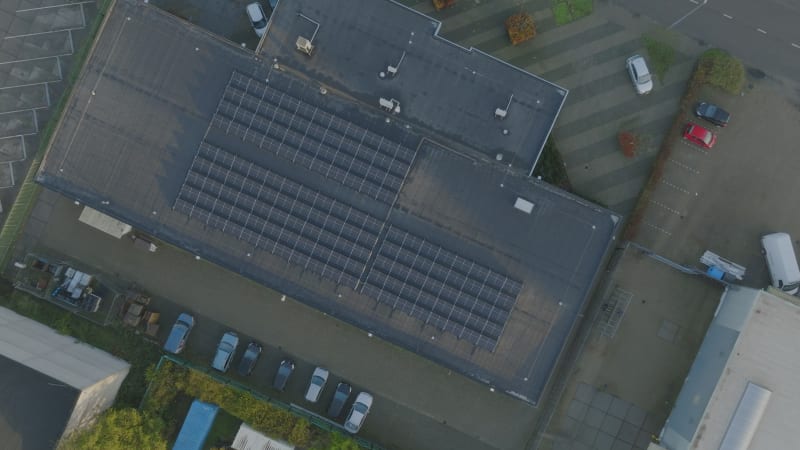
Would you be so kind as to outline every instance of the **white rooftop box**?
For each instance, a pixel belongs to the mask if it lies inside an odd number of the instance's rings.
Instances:
[[[515,202],[514,207],[519,210],[529,214],[532,212],[534,205],[533,203],[525,199],[518,197]]]

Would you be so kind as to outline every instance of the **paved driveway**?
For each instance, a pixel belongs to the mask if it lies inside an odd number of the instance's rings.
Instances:
[[[732,115],[731,125],[718,132],[718,142],[712,150],[706,151],[680,141],[675,146],[662,181],[650,199],[644,222],[635,241],[679,263],[700,266],[698,258],[707,249],[748,267],[744,284],[761,289],[769,283],[766,267],[760,251],[760,236],[770,232],[785,231],[800,239],[800,222],[791,196],[800,190],[800,180],[797,176],[800,162],[796,144],[800,141],[800,107],[785,97],[786,86],[772,79],[755,80],[743,96],[733,96],[709,89],[703,96],[729,109]]]

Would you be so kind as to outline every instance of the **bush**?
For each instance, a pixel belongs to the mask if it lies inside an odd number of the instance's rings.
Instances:
[[[552,135],[551,135],[546,142],[540,158],[534,170],[534,175],[539,176],[548,183],[556,186],[568,191],[572,190],[571,186],[565,165]]]
[[[628,158],[632,158],[637,156],[638,151],[639,139],[637,135],[632,132],[626,131],[621,131],[618,135],[618,141],[623,154]]]
[[[721,49],[709,49],[701,55],[697,70],[703,82],[713,86],[718,87],[732,94],[738,94],[743,87],[745,79],[745,70],[743,65],[740,61]]]
[[[142,413],[135,409],[126,408],[124,409],[110,409],[100,416],[95,425],[68,438],[64,442],[60,448],[64,450],[119,450],[138,449],[167,450],[167,443],[160,434],[164,426],[163,421],[155,415],[147,413]]]
[[[455,0],[432,0],[435,9],[438,11],[451,6],[455,3]]]
[[[505,26],[512,45],[516,45],[531,39],[536,36],[536,31],[533,19],[530,14],[523,12],[519,12],[508,17],[505,22]]]
[[[311,440],[311,436],[310,425],[308,421],[304,419],[302,419],[296,422],[289,435],[288,442],[296,446],[301,447],[305,447],[309,445]]]

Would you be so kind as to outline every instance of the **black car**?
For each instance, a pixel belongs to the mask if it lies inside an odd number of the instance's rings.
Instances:
[[[695,111],[695,115],[699,118],[703,119],[719,127],[726,127],[730,119],[730,114],[716,105],[706,102],[701,102],[696,105]]]
[[[279,391],[284,391],[287,382],[291,374],[293,373],[295,366],[294,362],[289,359],[284,359],[280,364],[275,377],[273,384],[273,388]]]
[[[344,382],[340,382],[337,386],[333,397],[327,411],[328,416],[335,419],[339,417],[352,391],[352,387],[348,384]]]
[[[238,368],[238,373],[243,376],[246,376],[251,374],[258,359],[262,351],[262,347],[256,342],[250,342],[247,347],[240,361]]]

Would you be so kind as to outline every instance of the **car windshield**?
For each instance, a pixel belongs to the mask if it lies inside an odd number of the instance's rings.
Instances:
[[[717,109],[715,106],[708,104],[706,106],[706,114],[709,116],[714,116],[716,113]]]
[[[324,381],[322,377],[318,376],[313,376],[312,379],[312,384],[317,385],[322,385]]]
[[[361,414],[365,414],[367,411],[367,406],[361,403],[356,403],[353,407],[355,411],[361,413]]]
[[[641,73],[639,79],[642,84],[649,82],[651,79],[651,77],[649,73],[645,72],[643,73]]]
[[[786,285],[785,284],[782,288],[783,291],[789,292],[799,288],[800,286],[800,282],[790,284]]]
[[[267,21],[263,18],[257,22],[254,22],[254,28],[259,29],[266,27]]]
[[[712,139],[712,137],[711,133],[702,133],[702,139],[705,144],[710,144]]]

